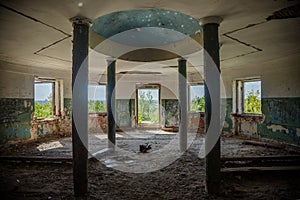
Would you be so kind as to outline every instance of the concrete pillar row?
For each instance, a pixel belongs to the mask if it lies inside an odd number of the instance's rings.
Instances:
[[[108,58],[110,59],[107,59],[107,111],[108,131],[108,148],[112,150],[116,149],[115,148],[116,140],[116,136],[115,113],[115,94],[116,74],[116,60],[112,58]]]
[[[182,58],[178,59],[178,77],[179,83],[178,87],[179,91],[179,108],[180,113],[179,114],[179,141],[180,151],[184,152],[187,148],[187,123],[188,125],[187,118],[187,75],[186,64],[186,60]]]
[[[73,25],[73,35],[72,78],[72,141],[73,163],[73,171],[74,193],[75,196],[84,196],[88,191],[87,161],[88,159],[88,90],[88,53],[89,31],[90,20],[86,18],[82,17],[75,17],[70,19]]]
[[[204,59],[204,71],[205,103],[205,156],[206,184],[206,188],[207,192],[211,194],[215,194],[219,193],[220,189],[220,181],[221,177],[220,168],[220,104],[220,68],[219,45],[219,40],[218,27],[222,20],[222,18],[218,16],[211,16],[200,19],[200,24],[203,28],[203,37]]]

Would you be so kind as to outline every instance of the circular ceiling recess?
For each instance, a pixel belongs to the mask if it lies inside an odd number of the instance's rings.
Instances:
[[[109,56],[131,61],[140,61],[145,62],[171,59],[193,53],[200,50],[202,41],[201,28],[197,19],[179,12],[159,9],[151,9],[147,10],[130,10],[111,13],[100,17],[94,20],[90,32],[90,47],[99,52]]]

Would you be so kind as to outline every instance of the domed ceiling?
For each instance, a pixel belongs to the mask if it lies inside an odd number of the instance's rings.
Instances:
[[[140,61],[144,62],[166,60],[190,54],[195,52],[201,50],[201,45],[202,40],[201,31],[201,27],[197,19],[181,13],[174,11],[158,9],[152,9],[148,10],[130,10],[111,13],[100,17],[94,20],[90,32],[90,47],[95,50],[104,54],[110,56],[125,60],[134,61]]]

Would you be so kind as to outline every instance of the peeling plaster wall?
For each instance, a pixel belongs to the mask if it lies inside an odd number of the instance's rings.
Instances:
[[[71,84],[70,78],[71,74],[67,71],[36,68],[27,66],[17,65],[10,63],[0,61],[0,127],[0,143],[2,144],[12,140],[34,139],[49,134],[60,134],[65,135],[71,133],[71,116],[70,112]],[[48,120],[33,120],[34,110],[34,76],[51,77],[61,79],[64,81],[64,101],[66,116]]]
[[[116,126],[119,127],[130,127],[134,126],[135,108],[135,100],[133,99],[116,99]]]
[[[125,82],[121,81],[117,82],[116,89],[116,124],[117,128],[129,128],[135,126],[135,98],[136,82]],[[178,88],[178,83],[175,81],[167,81],[162,81],[161,86],[160,94],[161,100],[161,126],[164,128],[175,127],[175,131],[179,124],[178,98],[177,96]],[[89,118],[89,133],[102,132],[107,130],[102,128],[107,126],[107,122],[104,118],[101,113],[90,113]],[[195,112],[190,112],[188,115],[188,121],[190,130],[195,131],[203,131],[204,127],[204,117],[203,113]],[[153,83],[149,81],[145,83]]]
[[[232,122],[232,132],[236,132],[239,134],[245,134],[251,136],[268,138],[300,145],[299,127],[300,129],[300,85],[299,76],[300,72],[299,63],[299,54],[293,55],[263,63],[260,65],[252,65],[238,66],[234,68],[226,69],[222,69],[222,77],[224,81],[226,90],[226,96],[232,100],[232,82],[237,79],[253,77],[261,77],[262,85],[262,109],[263,117],[257,116],[248,117],[246,116],[231,115],[232,109],[231,111],[227,110],[226,116],[233,116],[227,118],[225,123]]]
[[[30,131],[31,127],[31,120],[33,112],[33,99],[29,98],[0,98],[0,105],[1,109],[0,120],[0,144],[5,143],[10,140],[20,140],[32,138],[31,137]]]
[[[262,111],[265,115],[265,119],[262,124],[258,124],[258,128],[259,132],[262,137],[267,137],[278,140],[300,145],[300,139],[299,132],[298,135],[296,130],[300,128],[300,97],[296,98],[297,97],[281,98],[266,98],[262,99]]]
[[[223,127],[222,131],[225,133],[229,133],[229,134],[233,132],[233,117],[231,116],[232,110],[232,98],[221,98],[221,112],[223,109],[225,113],[220,113],[224,115],[224,118]]]
[[[34,104],[33,93],[33,85],[31,85],[34,79],[33,75],[26,75],[18,73],[6,72],[0,70],[0,111],[0,144],[5,143],[10,140],[15,140],[26,139],[31,138],[30,130],[31,126],[31,119],[33,115],[33,108]]]

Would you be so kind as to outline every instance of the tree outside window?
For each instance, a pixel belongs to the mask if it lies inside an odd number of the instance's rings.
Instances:
[[[40,82],[36,82],[34,86],[35,86],[35,90],[34,107],[34,116],[38,118],[51,118],[53,115],[53,87],[54,83],[53,82],[49,83]]]
[[[248,81],[243,83],[244,98],[244,113],[262,114],[261,107],[261,81]]]
[[[189,88],[190,110],[190,111],[195,112],[204,112],[205,110],[205,105],[204,90],[204,86],[202,85],[191,85]]]
[[[104,85],[89,85],[88,88],[88,111],[91,112],[106,112],[106,86]]]

